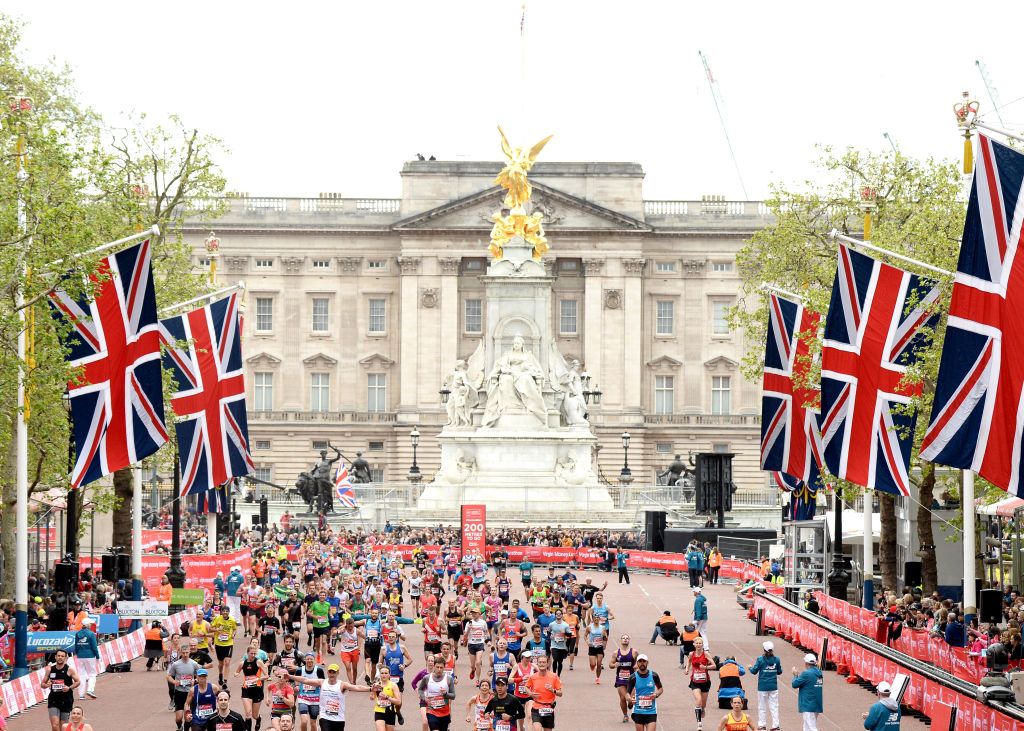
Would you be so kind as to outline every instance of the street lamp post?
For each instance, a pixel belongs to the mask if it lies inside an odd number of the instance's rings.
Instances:
[[[410,481],[417,482],[421,477],[421,472],[417,462],[417,451],[420,438],[420,434],[415,426],[414,427],[410,434],[411,441],[413,449],[413,461],[408,473]]]
[[[595,406],[600,404],[603,393],[595,382],[592,389],[590,385],[591,379],[590,373],[584,371],[581,375],[585,403],[590,404],[591,400]]]
[[[177,450],[174,452],[173,478],[174,492],[172,498],[172,539],[169,566],[165,573],[168,578],[170,585],[174,588],[184,588],[186,575],[182,566],[180,541],[181,525],[180,465]]]
[[[628,464],[628,452],[631,436],[628,431],[624,431],[621,435],[621,439],[624,451],[624,461],[622,469],[621,468],[619,479],[621,483],[628,484],[632,482],[633,476]]]

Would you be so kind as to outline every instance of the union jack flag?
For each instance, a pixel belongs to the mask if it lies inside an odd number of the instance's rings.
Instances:
[[[897,408],[921,393],[922,385],[904,381],[907,367],[917,360],[917,351],[939,318],[934,306],[940,293],[934,281],[911,274],[839,245],[839,261],[826,322],[822,360],[822,412],[821,427],[825,465],[831,474],[868,488],[896,494],[910,495],[908,468],[916,414]]]
[[[1021,474],[1024,374],[1021,362],[1024,344],[1024,257],[1018,258],[1024,215],[1024,155],[981,135],[977,136],[976,166],[967,211],[929,427],[922,442],[920,457],[937,463],[972,470],[1009,493],[1024,497]]]
[[[347,465],[342,461],[340,467],[336,470],[335,483],[336,492],[339,502],[344,506],[353,508],[356,507],[356,498],[354,490]]]
[[[195,512],[198,514],[221,513],[225,513],[229,511],[230,507],[229,487],[230,483],[197,494],[196,499]]]
[[[788,515],[788,519],[794,521],[812,519],[816,513],[817,486],[813,489],[804,481],[780,471],[772,471],[771,473],[779,489],[790,494],[790,499]],[[820,474],[815,476],[815,481],[811,484],[818,485]]]
[[[815,405],[819,400],[819,393],[806,383],[811,364],[809,341],[817,336],[821,316],[773,292],[769,296],[769,316],[763,381],[761,457],[761,469],[782,472],[816,489],[821,459],[821,439]]]
[[[135,463],[157,451],[169,438],[165,427],[160,362],[160,344],[149,239],[102,259],[91,279],[96,289],[92,301],[77,301],[58,288],[49,297],[58,317],[66,318],[72,328],[64,344],[68,348],[70,364],[81,368],[81,377],[68,383],[76,460],[70,476],[71,487],[79,487]]]
[[[249,452],[237,292],[227,297],[185,314],[160,320],[161,335],[167,345],[164,363],[174,380],[177,390],[172,399],[172,406],[179,419],[175,426],[181,460],[181,494],[201,494],[225,484],[232,478],[244,476],[255,470]]]

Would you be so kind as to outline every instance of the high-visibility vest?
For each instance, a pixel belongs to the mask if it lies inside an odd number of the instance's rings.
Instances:
[[[700,636],[698,631],[688,631],[684,630],[682,634],[682,640],[685,642],[693,642],[696,638]]]

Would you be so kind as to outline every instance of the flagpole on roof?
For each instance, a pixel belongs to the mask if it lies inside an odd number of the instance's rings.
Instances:
[[[852,238],[839,233],[838,230],[833,228],[829,233],[830,238],[841,242],[858,249],[865,249],[900,260],[904,262],[930,271],[943,276],[953,276],[952,272],[904,255],[879,247],[868,242]]]
[[[159,310],[158,314],[163,315],[186,306],[212,299],[221,295],[240,290],[244,290],[246,286],[245,282],[241,280],[235,284],[215,291],[207,294],[201,295],[179,303],[165,307]]]

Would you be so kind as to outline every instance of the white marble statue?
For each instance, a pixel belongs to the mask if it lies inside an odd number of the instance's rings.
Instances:
[[[464,483],[476,472],[477,468],[475,460],[471,455],[467,457],[465,453],[462,449],[458,449],[455,455],[455,459],[435,476],[435,481],[441,484],[460,485]]]
[[[472,409],[478,404],[477,389],[468,373],[466,360],[458,359],[452,372],[447,379],[447,383],[450,393],[446,406],[448,417],[447,425],[457,427],[472,426]]]
[[[579,361],[574,359],[568,364],[555,344],[551,342],[549,358],[549,381],[555,393],[555,404],[559,409],[566,425],[570,426],[587,425],[587,416],[586,401],[583,394],[583,385],[581,375],[581,365]]]
[[[521,407],[538,419],[544,429],[547,424],[547,411],[541,391],[544,374],[535,356],[525,348],[525,342],[521,336],[516,336],[513,340],[511,348],[496,361],[487,380],[487,399],[482,423],[484,427],[492,427],[507,409]]]
[[[569,455],[565,455],[556,462],[554,472],[555,480],[555,484],[560,485],[581,485],[587,480],[588,474],[588,470],[582,465],[578,464],[574,458]]]

